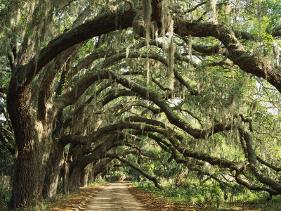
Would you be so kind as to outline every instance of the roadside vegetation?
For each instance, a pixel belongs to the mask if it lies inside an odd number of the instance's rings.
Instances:
[[[280,0],[43,0],[0,0],[0,205],[13,210],[32,210],[50,200],[58,196],[71,194],[100,177],[107,181],[129,180],[141,184],[145,189],[179,202],[185,201],[193,206],[225,207],[232,204],[251,203],[263,207],[262,202],[268,208],[280,199],[281,191],[281,4]],[[149,181],[156,189],[146,185]]]
[[[263,193],[257,193],[246,190],[238,186],[226,190],[218,184],[214,183],[208,183],[202,184],[194,182],[178,187],[170,184],[166,184],[162,190],[156,188],[149,183],[143,182],[139,183],[134,183],[133,186],[135,190],[131,192],[140,200],[147,204],[155,204],[155,207],[157,207],[157,200],[161,203],[165,204],[172,206],[172,205],[176,208],[185,206],[191,209],[202,210],[258,210],[275,211],[281,209],[281,197],[279,196],[273,197],[273,199],[269,201],[267,195]],[[156,199],[154,202],[148,201],[146,203],[146,199],[152,197]],[[138,193],[143,190],[142,194]],[[150,193],[150,195],[145,193]],[[160,207],[162,206],[158,205]]]

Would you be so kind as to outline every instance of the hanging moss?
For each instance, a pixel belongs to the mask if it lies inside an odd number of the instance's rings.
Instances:
[[[169,40],[168,57],[168,73],[167,71],[168,85],[169,89],[173,90],[174,88],[174,80],[175,82],[174,72],[175,54],[175,46],[173,40],[173,22],[172,20],[170,25],[169,32]]]
[[[189,60],[190,60],[188,64],[189,70],[191,68],[192,56],[192,37],[193,36],[189,35],[188,46],[188,52]]]
[[[149,58],[147,58],[146,65],[146,82],[147,88],[149,86],[150,82],[150,65]]]
[[[280,58],[281,46],[280,48],[277,42],[276,42],[274,43],[273,44],[273,53],[276,60],[276,66],[280,66]]]
[[[149,45],[151,30],[151,19],[152,11],[151,0],[145,0],[141,1],[143,2],[143,14],[145,26],[145,35],[146,43],[147,47]]]
[[[144,0],[142,1],[143,5],[143,14],[145,26],[145,40],[147,48],[149,48],[150,37],[151,33],[151,19],[152,11],[151,0]],[[150,81],[150,65],[148,56],[148,52],[147,54],[146,65],[146,82],[148,88]]]
[[[162,1],[162,5],[161,22],[161,36],[165,36],[166,33],[170,28],[171,23],[172,19],[170,15],[169,10],[168,4],[169,4],[168,0],[164,0]]]
[[[215,23],[213,24],[218,24],[217,10],[216,8],[217,0],[209,0],[209,9],[211,12],[211,22]]]

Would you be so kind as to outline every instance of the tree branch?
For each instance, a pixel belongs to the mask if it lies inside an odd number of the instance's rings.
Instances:
[[[211,36],[216,38],[222,42],[228,51],[228,58],[241,68],[242,70],[246,72],[262,78],[266,80],[271,84],[281,93],[281,74],[276,70],[272,66],[265,58],[260,57],[253,55],[249,52],[245,50],[243,45],[239,41],[236,37],[233,31],[221,25],[216,25],[208,23],[200,23],[188,22],[181,20],[177,19],[175,22],[175,32],[181,36],[186,36],[191,35],[195,37],[206,37]]]

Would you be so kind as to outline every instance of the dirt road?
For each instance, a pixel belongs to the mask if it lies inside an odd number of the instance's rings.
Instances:
[[[128,188],[129,183],[111,183],[107,186],[92,199],[89,203],[89,204],[85,210],[88,211],[106,211],[104,210],[111,211],[127,211],[140,210],[144,211],[146,210],[142,204],[136,200],[136,199],[133,195],[129,193]]]

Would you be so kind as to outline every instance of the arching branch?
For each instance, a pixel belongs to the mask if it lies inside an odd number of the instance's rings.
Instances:
[[[117,11],[117,14],[107,14],[99,16],[92,20],[78,26],[67,32],[66,32],[50,42],[47,46],[40,51],[39,55],[34,58],[27,64],[19,69],[17,74],[21,74],[21,80],[18,84],[29,84],[35,75],[36,76],[42,69],[42,68],[63,51],[77,44],[87,40],[92,37],[97,36],[108,33],[117,29],[127,28],[132,25],[133,18],[136,12],[131,10],[123,12]],[[117,22],[116,17],[118,17]]]
[[[117,159],[123,163],[129,166],[141,174],[146,178],[153,182],[155,186],[156,187],[160,189],[162,189],[162,188],[159,182],[156,177],[153,176],[149,174],[135,164],[123,158],[118,156],[118,157],[115,158]]]
[[[274,86],[281,94],[281,76],[280,72],[276,69],[264,58],[253,55],[250,52],[246,51],[244,47],[239,41],[235,35],[235,33],[229,29],[221,25],[216,25],[208,23],[188,22],[178,19],[175,22],[175,32],[181,36],[186,36],[191,35],[195,37],[214,37],[221,41],[228,50],[228,58],[238,65],[242,70],[246,72],[262,78],[266,80]]]
[[[169,105],[159,97],[156,93],[141,86],[129,80],[124,77],[118,75],[111,71],[104,70],[95,74],[91,74],[87,75],[77,83],[76,87],[71,91],[60,97],[57,102],[57,107],[64,107],[71,104],[77,100],[84,92],[88,87],[97,81],[103,79],[109,79],[109,78],[113,79],[118,83],[122,84],[125,87],[136,93],[144,99],[148,99],[156,104],[166,115],[170,123],[174,124],[195,138],[204,138],[212,134],[222,131],[231,129],[231,124],[222,123],[218,123],[211,128],[207,129],[201,129],[193,128],[186,122],[173,112]]]

